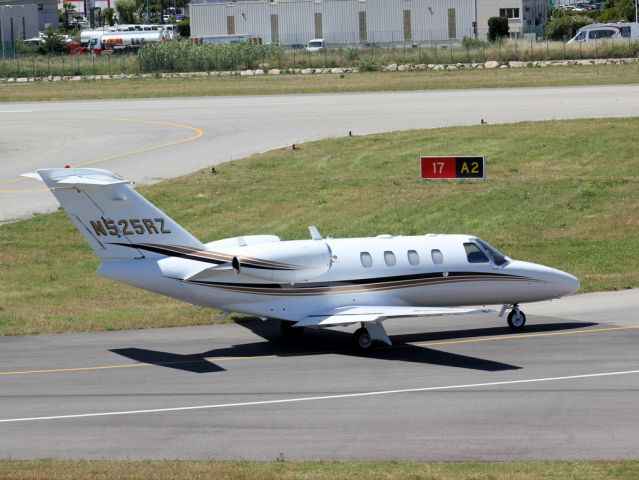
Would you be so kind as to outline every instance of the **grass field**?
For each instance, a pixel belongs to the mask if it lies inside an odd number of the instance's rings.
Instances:
[[[492,463],[464,462],[454,463],[384,462],[290,462],[284,460],[260,463],[256,462],[154,461],[83,461],[43,460],[23,462],[15,461],[0,461],[0,477],[4,480],[54,480],[89,479],[165,480],[184,479],[196,480],[205,479],[227,480],[246,479],[255,480],[280,479],[319,480],[329,478],[336,480],[380,480],[384,479],[403,480],[477,480],[481,479],[494,480],[598,480],[602,479],[633,480],[639,477],[639,461],[555,462],[514,462]]]
[[[0,84],[0,102],[53,100],[133,98],[228,95],[253,95],[310,93],[428,90],[456,88],[490,88],[625,84],[639,82],[639,64],[614,64],[616,65],[571,66],[484,70],[389,72],[350,74],[342,76],[333,74],[304,76],[293,75],[247,77],[218,77],[163,79],[123,79],[104,81],[87,81],[21,84]]]
[[[307,225],[315,224],[326,237],[361,236],[382,234],[473,233],[494,244],[510,256],[554,266],[580,276],[583,291],[619,289],[639,286],[639,171],[637,167],[639,118],[473,126],[326,140],[302,145],[300,150],[278,150],[220,166],[218,176],[203,171],[139,190],[202,241],[246,234],[273,233],[289,239],[308,238]],[[210,322],[214,313],[108,281],[94,274],[98,262],[64,213],[56,212],[0,227],[0,335],[192,325]],[[487,156],[487,177],[486,181],[418,181],[418,160],[420,155],[479,154]]]

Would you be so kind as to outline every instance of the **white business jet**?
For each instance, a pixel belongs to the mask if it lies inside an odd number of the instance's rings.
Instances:
[[[481,239],[467,235],[378,236],[373,238],[323,238],[315,227],[309,227],[311,239],[286,241],[274,235],[251,235],[202,243],[133,189],[129,181],[104,169],[41,169],[25,175],[45,182],[101,261],[98,275],[201,306],[280,320],[283,334],[295,338],[305,329],[361,324],[353,335],[354,347],[367,350],[376,342],[392,344],[381,322],[392,317],[424,317],[436,315],[480,313],[492,310],[468,305],[502,304],[500,317],[510,310],[507,320],[512,329],[522,329],[527,319],[518,304],[557,298],[574,293],[579,287],[579,280],[568,273],[541,265],[511,259]]]

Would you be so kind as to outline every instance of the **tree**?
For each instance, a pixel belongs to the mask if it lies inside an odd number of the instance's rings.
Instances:
[[[103,18],[104,18],[106,22],[109,26],[113,26],[115,22],[114,21],[115,10],[112,8],[108,7],[103,9],[102,10]]]
[[[593,23],[593,21],[590,17],[581,15],[562,15],[552,19],[546,26],[544,35],[552,40],[565,40],[574,37],[579,29],[584,26]]]
[[[70,23],[70,18],[74,18],[73,17],[76,12],[75,11],[75,6],[73,3],[69,2],[65,2],[63,3],[62,14],[62,19],[64,26],[68,28],[68,27]]]
[[[508,37],[509,33],[509,29],[508,20],[506,17],[490,17],[488,20],[488,24],[489,28],[488,33],[488,40],[492,42],[497,40],[502,37]]]
[[[609,0],[605,2],[606,10],[596,19],[602,23],[624,21],[635,21],[635,6],[632,0]]]
[[[65,44],[63,36],[56,32],[52,28],[48,28],[45,32],[43,38],[44,42],[42,46],[43,51],[48,54],[58,53],[62,53],[65,49]]]
[[[136,12],[137,8],[135,0],[118,0],[116,4],[116,10],[118,15],[119,23],[128,24],[133,24],[137,23]]]

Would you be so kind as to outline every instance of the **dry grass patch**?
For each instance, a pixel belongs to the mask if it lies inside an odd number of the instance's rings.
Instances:
[[[433,71],[365,73],[341,75],[292,75],[249,77],[218,77],[166,79],[121,79],[106,81],[85,81],[50,83],[12,84],[0,84],[0,101],[6,102],[50,100],[179,97],[234,95],[260,95],[283,94],[387,91],[430,90],[466,88],[493,88],[594,85],[638,83],[639,79],[639,64],[616,64],[611,65],[482,70]]]
[[[481,479],[500,480],[599,480],[603,479],[634,480],[639,476],[639,461],[600,461],[578,462],[563,461],[547,462],[514,462],[492,463],[462,462],[457,463],[393,462],[291,462],[284,460],[271,462],[157,461],[91,461],[38,460],[34,461],[0,461],[0,478],[8,480],[70,480],[75,479],[170,480],[187,478],[193,480],[207,479],[226,480],[250,479],[255,480],[279,479],[318,480],[329,478],[337,480],[380,480],[384,479],[403,480],[427,479],[432,480],[477,480]]]

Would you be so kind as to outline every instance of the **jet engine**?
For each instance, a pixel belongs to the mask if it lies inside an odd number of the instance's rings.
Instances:
[[[271,281],[291,283],[308,280],[319,276],[325,273],[330,269],[332,262],[332,253],[330,248],[325,242],[317,240],[300,240],[298,241],[287,241],[264,244],[250,245],[242,248],[242,254],[234,257],[232,261],[232,267],[237,273]]]

